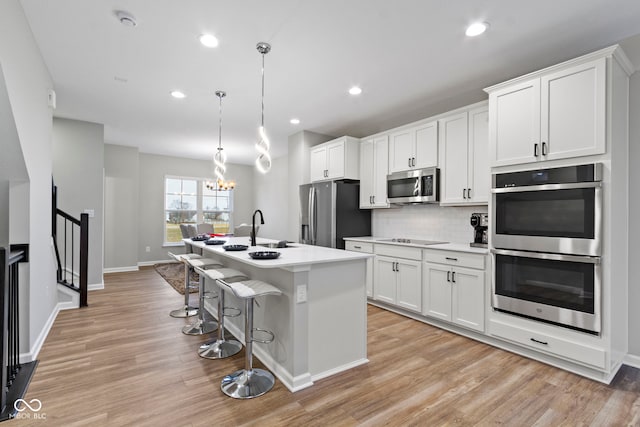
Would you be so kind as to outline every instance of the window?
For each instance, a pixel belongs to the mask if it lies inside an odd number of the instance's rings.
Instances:
[[[212,224],[216,233],[228,233],[232,229],[231,216],[233,209],[233,190],[211,190],[206,188],[204,179],[180,177],[165,177],[165,243],[181,243],[182,235],[178,224],[185,223],[189,224],[208,223]]]

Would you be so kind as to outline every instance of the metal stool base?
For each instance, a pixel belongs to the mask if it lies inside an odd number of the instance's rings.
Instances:
[[[271,390],[275,382],[274,376],[268,371],[261,369],[253,369],[249,371],[242,369],[224,377],[221,383],[221,389],[227,396],[238,399],[248,399],[260,396]]]
[[[202,344],[199,348],[198,353],[200,357],[207,359],[223,359],[234,355],[240,352],[242,348],[242,344],[239,341],[231,339],[233,340],[216,340],[215,342]]]
[[[170,312],[170,316],[176,318],[184,318],[194,316],[198,314],[198,309],[197,307],[187,306],[183,306],[182,308],[174,310]]]
[[[210,333],[214,331],[218,328],[218,323],[215,321],[203,321],[199,319],[192,324],[183,327],[182,332],[188,335],[201,335]]]

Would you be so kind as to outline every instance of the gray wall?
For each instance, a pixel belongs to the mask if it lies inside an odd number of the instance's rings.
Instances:
[[[181,247],[163,247],[164,211],[164,180],[166,175],[181,176],[199,178],[212,178],[212,161],[190,159],[139,153],[139,172],[138,239],[138,261],[143,263],[169,259],[167,252],[183,252]],[[234,211],[233,220],[235,225],[245,222],[250,223],[254,204],[253,173],[253,166],[227,164],[226,178],[235,180],[236,186],[234,193]],[[149,253],[144,250],[147,246],[151,249]]]
[[[105,270],[112,268],[136,268],[138,261],[138,229],[139,207],[138,201],[139,193],[139,153],[137,148],[105,144],[104,149],[105,160],[104,197],[104,215],[105,219],[104,234],[104,264]]]
[[[640,357],[640,310],[640,225],[637,221],[640,217],[640,199],[637,189],[640,179],[640,119],[640,72],[636,72],[630,77],[630,108],[629,157],[630,161],[629,176],[630,185],[629,216],[629,331],[629,353],[636,356]]]
[[[288,216],[287,235],[287,239],[293,241],[299,241],[299,217],[300,213],[299,204],[299,185],[306,184],[310,181],[309,175],[310,157],[309,147],[331,140],[333,137],[308,131],[301,131],[288,137],[288,181],[287,186],[281,188],[287,188]]]
[[[47,103],[47,91],[53,87],[53,83],[37,46],[18,0],[3,0],[0,4],[0,26],[2,33],[0,40],[0,52],[6,87],[29,180],[29,189],[20,188],[21,195],[29,198],[21,215],[28,218],[29,230],[20,230],[22,240],[30,243],[30,261],[23,276],[26,285],[20,292],[21,301],[29,308],[21,310],[21,324],[25,329],[21,343],[21,351],[29,351],[44,338],[43,331],[57,304],[57,289],[54,260],[50,245],[46,244],[51,233],[51,142],[52,112]]]
[[[55,118],[53,122],[53,173],[54,181],[58,189],[58,208],[79,219],[86,208],[94,211],[94,217],[89,217],[89,246],[88,285],[103,285],[103,199],[104,137],[104,125],[68,119]],[[78,264],[74,264],[74,270],[79,273]]]
[[[287,188],[288,178],[288,158],[285,156],[273,160],[273,164],[271,170],[266,174],[262,174],[254,168],[254,180],[255,208],[261,210],[264,216],[265,224],[260,226],[258,237],[263,237],[281,240],[289,239],[288,234],[288,225],[293,219],[289,218],[288,199],[288,193],[281,190]]]

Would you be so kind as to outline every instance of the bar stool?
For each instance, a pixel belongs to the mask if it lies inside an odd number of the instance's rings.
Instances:
[[[281,295],[282,293],[279,289],[265,282],[257,280],[250,280],[232,283],[228,283],[223,280],[216,280],[219,285],[229,290],[237,297],[245,300],[245,368],[224,377],[221,383],[221,391],[231,397],[239,399],[247,399],[260,396],[271,390],[275,382],[275,378],[269,371],[261,369],[254,369],[252,363],[252,342],[269,343],[275,338],[273,332],[253,327],[253,305],[256,297],[271,295]],[[270,335],[271,339],[259,340],[253,336],[254,330]]]
[[[228,283],[248,280],[248,277],[236,270],[230,269],[213,269],[211,270],[203,270],[203,274],[208,278],[213,280],[219,288],[217,314],[218,312],[218,329],[216,339],[207,342],[200,345],[198,352],[199,356],[208,359],[223,359],[237,354],[242,349],[242,344],[238,341],[234,339],[226,340],[225,336],[224,321],[225,317],[235,317],[241,314],[239,309],[231,307],[225,307],[225,288],[220,286],[217,280],[223,280]],[[233,310],[237,312],[233,314],[227,314],[227,310]]]
[[[181,308],[170,311],[170,316],[178,318],[182,318],[194,316],[198,313],[198,308],[189,305],[189,291],[191,286],[190,273],[195,266],[206,268],[222,267],[222,264],[216,260],[205,258],[197,254],[184,254],[176,255],[169,252],[169,256],[184,264],[184,304]]]
[[[242,273],[236,270],[228,268],[219,268],[219,264],[206,264],[203,266],[197,267],[193,266],[201,261],[201,259],[196,260],[188,260],[187,262],[194,267],[195,271],[199,274],[200,281],[199,294],[199,299],[198,318],[194,323],[185,326],[182,330],[183,333],[189,335],[201,335],[212,332],[218,327],[218,323],[214,320],[205,320],[205,314],[204,301],[208,298],[217,298],[220,296],[215,293],[212,294],[205,292],[205,277],[213,277],[215,280],[228,278],[229,281],[237,278],[237,281],[242,280],[247,278]]]

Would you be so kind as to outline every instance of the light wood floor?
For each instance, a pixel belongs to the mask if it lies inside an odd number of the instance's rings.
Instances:
[[[257,399],[238,402],[221,394],[219,383],[223,376],[243,366],[243,352],[225,361],[204,360],[196,354],[197,345],[206,338],[187,336],[179,331],[185,320],[168,317],[168,311],[179,306],[182,298],[152,269],[105,275],[105,290],[90,292],[88,309],[60,312],[39,356],[40,362],[25,400],[37,398],[43,403],[39,415],[46,415],[46,420],[22,419],[9,421],[7,425],[102,426],[223,426],[244,425],[271,426],[414,425],[418,426],[461,425],[640,425],[640,375],[638,370],[625,366],[610,387],[373,307],[368,308],[368,348],[369,364],[320,381],[311,388],[292,394],[278,380],[273,391]]]

